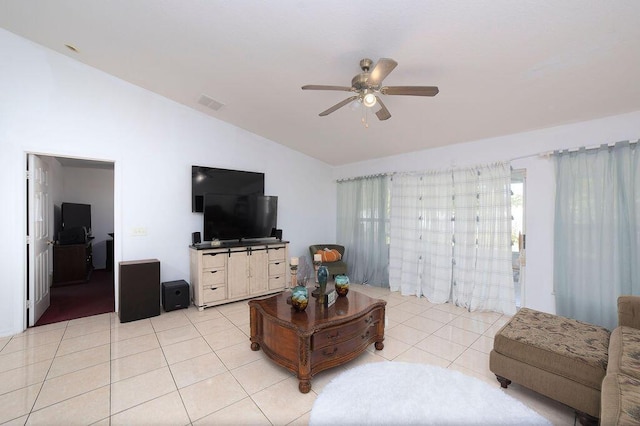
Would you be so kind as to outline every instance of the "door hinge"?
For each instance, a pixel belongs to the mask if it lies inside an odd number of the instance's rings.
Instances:
[[[32,177],[32,172],[28,170],[26,172],[25,170],[25,175],[26,179],[31,179]]]
[[[26,309],[32,309],[33,307],[32,302],[29,300],[27,300],[26,303]]]
[[[27,244],[31,244],[32,242],[32,237],[28,235],[26,237],[26,242]]]

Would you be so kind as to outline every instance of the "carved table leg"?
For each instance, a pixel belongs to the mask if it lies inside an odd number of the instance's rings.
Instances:
[[[256,351],[258,351],[260,348],[260,344],[256,342],[252,342],[251,345],[251,350]]]
[[[298,343],[299,347],[298,360],[298,366],[297,377],[299,380],[299,391],[302,393],[308,393],[311,389],[311,346],[310,342],[311,336],[299,336]]]
[[[306,394],[307,393],[311,390],[311,381],[309,380],[300,380],[299,383],[299,391]]]
[[[382,350],[384,347],[384,342],[383,344],[384,336],[384,328],[386,320],[385,317],[385,311],[383,306],[382,311],[381,319],[378,323],[376,327],[377,339],[375,343],[375,346],[376,350]]]

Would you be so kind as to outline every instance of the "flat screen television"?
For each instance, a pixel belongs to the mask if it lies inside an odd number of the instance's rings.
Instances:
[[[204,241],[211,241],[215,239],[224,241],[233,240],[258,239],[270,237],[277,224],[277,196],[226,194],[215,194],[207,193],[204,197]]]
[[[61,206],[61,219],[62,225],[61,227],[63,231],[68,231],[77,228],[85,228],[87,233],[91,234],[91,204],[86,204],[72,203],[64,202]]]
[[[252,195],[264,195],[264,173],[197,166],[192,166],[192,212],[204,212],[204,196],[206,193],[227,194]]]

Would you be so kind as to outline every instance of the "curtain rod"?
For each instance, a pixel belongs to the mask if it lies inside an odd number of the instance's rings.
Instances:
[[[421,175],[425,173],[433,173],[448,172],[454,170],[458,170],[466,168],[472,168],[479,167],[483,166],[487,164],[491,164],[491,165],[508,163],[510,160],[503,160],[499,161],[495,161],[487,163],[478,164],[463,166],[459,167],[454,164],[452,166],[445,169],[419,170],[410,171],[392,172],[381,173],[347,178],[339,179],[336,180],[337,183],[349,181],[361,180],[369,178],[373,178],[383,176],[390,176],[392,177],[398,175],[402,176],[407,175]]]
[[[511,159],[510,161],[513,161],[527,158],[536,157],[549,158],[556,152],[561,152],[565,151],[572,152],[576,152],[582,149],[589,150],[600,149],[603,145],[607,145],[608,147],[612,147],[621,142],[628,142],[626,141],[619,141],[614,143],[595,145],[587,147],[583,147],[565,148],[557,150],[546,151],[534,154],[516,157]],[[627,141],[631,144],[639,143],[640,139]]]
[[[339,179],[335,181],[338,182],[343,182],[357,180],[362,180],[364,179],[377,177],[384,176],[392,176],[396,173],[377,173],[379,174],[375,174],[362,176],[347,178]]]
[[[583,148],[587,150],[600,149],[604,144],[586,147],[566,148],[558,150],[546,151],[517,157],[502,161],[491,162],[491,164],[502,162],[509,162],[532,157],[550,158],[556,151],[565,151],[574,152]],[[382,176],[392,176],[401,173],[423,173],[421,172],[415,171],[413,172],[391,172],[368,175],[363,176],[339,179],[335,182],[343,182],[370,178]],[[621,142],[628,142],[625,140],[607,144],[607,146],[612,147]],[[640,140],[640,138],[635,140],[629,140],[629,144],[637,144]]]

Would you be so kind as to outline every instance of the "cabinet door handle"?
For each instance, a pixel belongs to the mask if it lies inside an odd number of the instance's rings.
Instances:
[[[203,255],[210,256],[215,256],[219,253],[206,253]]]
[[[370,330],[367,330],[362,336],[361,334],[361,338],[364,340],[368,339],[370,336]]]
[[[373,316],[371,315],[365,319],[365,323],[368,325],[370,325],[373,321]]]
[[[213,291],[218,289],[218,287],[213,287],[213,285],[210,289]]]
[[[210,273],[214,274],[218,272],[218,270],[212,270],[214,271],[210,271]]]
[[[339,347],[335,346],[332,351],[328,350],[329,349],[324,349],[322,352],[323,355],[326,356],[331,356],[335,354],[338,350],[338,348]]]

